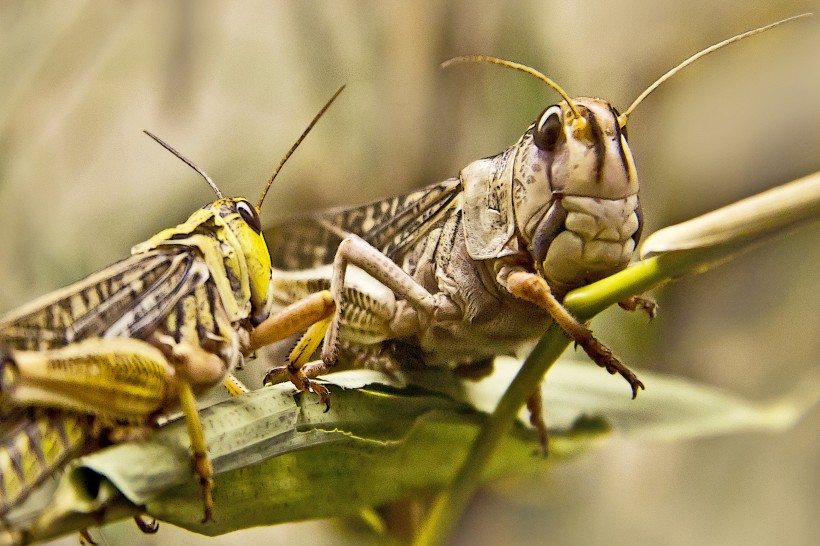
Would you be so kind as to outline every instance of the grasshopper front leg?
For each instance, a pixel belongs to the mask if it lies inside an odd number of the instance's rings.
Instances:
[[[313,370],[314,366],[309,367],[309,376],[303,368],[308,359],[316,350],[328,327],[329,321],[337,307],[330,291],[324,290],[308,295],[272,315],[256,327],[250,334],[250,350],[254,351],[262,347],[284,339],[307,329],[300,341],[290,354],[287,366],[272,368],[265,374],[264,384],[274,382],[277,376],[285,376],[301,391],[314,392],[320,395],[322,401],[329,408],[329,392],[322,387],[309,382],[309,378],[321,374],[324,370]],[[234,376],[230,376],[226,381],[229,391],[233,392],[229,382]]]
[[[310,380],[327,371],[328,367],[322,360],[310,362],[310,357],[318,348],[328,329],[333,316],[327,316],[310,326],[297,343],[288,356],[286,365],[272,368],[267,371],[263,380],[264,385],[276,383],[281,378],[287,378],[299,390],[303,392],[311,392],[318,395],[321,401],[326,407],[327,412],[330,408],[330,393],[328,389]],[[321,291],[322,294],[330,295],[330,291]]]
[[[263,382],[266,384],[275,382],[276,378],[282,376],[287,377],[299,391],[313,392],[319,395],[323,403],[329,408],[329,390],[308,380],[326,370],[323,366],[318,367],[314,365],[305,366],[311,355],[315,352],[325,333],[336,308],[333,296],[329,290],[322,290],[308,295],[274,314],[257,326],[250,334],[250,350],[253,351],[291,336],[301,331],[307,330],[291,353],[286,366],[273,368],[267,371]],[[232,374],[225,381],[229,391],[234,393]]]
[[[631,370],[618,360],[606,346],[596,339],[591,331],[568,312],[553,294],[546,280],[534,273],[529,272],[519,267],[501,266],[496,279],[515,297],[531,302],[548,312],[553,319],[589,356],[596,364],[604,368],[611,374],[619,373],[629,384],[632,390],[632,399],[636,398],[639,389],[645,389],[644,385]]]

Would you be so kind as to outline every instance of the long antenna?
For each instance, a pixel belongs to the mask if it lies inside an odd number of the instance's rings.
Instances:
[[[441,63],[441,68],[446,68],[454,64],[465,62],[484,62],[494,64],[521,71],[534,76],[542,81],[557,91],[568,104],[577,123],[583,127],[585,121],[578,110],[574,102],[564,90],[559,85],[542,73],[526,65],[494,57],[481,55],[468,55],[455,57]]]
[[[275,178],[285,163],[322,116],[345,88],[346,86],[342,85],[314,117],[306,128],[280,161],[270,178],[269,178],[256,206],[257,212],[260,212],[262,204]]]
[[[723,47],[757,34],[761,33],[788,22],[801,18],[812,16],[812,13],[805,13],[781,20],[774,23],[753,29],[722,41],[703,50],[691,56],[667,72],[651,85],[635,99],[626,111],[622,113],[618,120],[621,126],[625,125],[627,117],[632,113],[639,103],[643,101],[648,95],[669,78],[689,65],[701,58]]]
[[[175,149],[157,136],[146,130],[142,131],[174,155],[185,163],[203,177],[208,184],[214,191],[219,199],[223,199],[223,195],[219,189],[209,176],[201,169]]]

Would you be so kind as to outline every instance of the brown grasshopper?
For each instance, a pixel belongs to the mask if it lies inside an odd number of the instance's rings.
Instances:
[[[627,379],[634,398],[644,384],[560,304],[567,291],[608,276],[627,267],[643,229],[638,177],[626,130],[627,118],[644,98],[669,77],[701,57],[724,46],[792,19],[788,19],[738,35],[697,53],[662,76],[621,114],[606,100],[582,97],[573,99],[549,78],[526,66],[490,57],[472,56],[453,58],[442,66],[469,60],[493,63],[533,74],[561,94],[563,101],[544,110],[515,144],[496,156],[472,162],[455,177],[408,194],[355,207],[331,210],[279,225],[267,234],[273,258],[273,298],[278,305],[288,304],[318,290],[330,289],[338,310],[326,334],[320,361],[300,367],[304,354],[286,367],[271,370],[265,380],[281,374],[301,374],[305,380],[325,371],[340,358],[358,365],[398,368],[414,362],[466,369],[487,369],[496,355],[516,352],[540,337],[554,320],[600,366]],[[654,313],[654,304],[635,298],[621,305]],[[533,416],[545,443],[545,426],[539,413]],[[537,396],[530,401],[530,409],[541,407]]]
[[[223,382],[235,395],[244,389],[231,373],[259,348],[298,332],[333,312],[333,302],[327,293],[317,293],[272,316],[271,265],[259,214],[264,198],[280,168],[344,87],[323,107],[277,167],[255,205],[243,198],[226,198],[206,174],[154,135],[148,134],[203,176],[219,198],[195,212],[185,223],[163,231],[133,248],[130,256],[70,286],[47,295],[0,317],[0,537],[5,533],[15,542],[26,539],[4,524],[4,515],[23,501],[36,486],[59,469],[68,459],[110,443],[137,437],[156,425],[158,416],[180,408],[188,426],[195,469],[203,490],[204,522],[212,517],[213,474],[194,394]]]

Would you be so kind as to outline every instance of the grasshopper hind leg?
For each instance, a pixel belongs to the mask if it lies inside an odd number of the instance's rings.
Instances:
[[[539,438],[540,454],[545,457],[548,455],[548,431],[544,412],[543,395],[540,384],[528,399],[526,405],[529,412],[529,419],[530,423],[535,429]],[[479,381],[491,375],[493,371],[495,357],[490,357],[478,360],[460,364],[453,369],[454,373],[460,378],[468,380]]]
[[[540,454],[544,457],[548,457],[548,444],[549,436],[544,412],[543,399],[543,395],[540,383],[536,389],[530,396],[527,401],[526,406],[529,412],[529,419],[530,423],[536,430],[539,436]]]

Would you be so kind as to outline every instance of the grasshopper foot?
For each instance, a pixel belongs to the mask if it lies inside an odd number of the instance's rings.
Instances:
[[[298,368],[290,365],[275,367],[268,370],[264,377],[263,384],[268,385],[281,382],[282,378],[286,378],[301,392],[307,392],[315,394],[320,397],[320,402],[325,405],[325,412],[329,411],[330,407],[330,391],[325,387],[310,379],[328,370],[322,361],[317,361]]]
[[[200,523],[206,523],[213,520],[213,492],[214,488],[213,469],[210,459],[205,455],[195,454],[195,468],[203,493],[203,518]]]
[[[87,528],[79,529],[79,543],[84,546],[97,546],[97,542],[95,542],[91,536],[89,531]]]
[[[536,430],[538,434],[540,448],[539,452],[542,457],[546,458],[548,455],[548,434],[546,422],[544,417],[543,404],[543,398],[540,384],[537,389],[528,399],[526,405],[530,415],[529,422]]]
[[[639,389],[645,389],[644,384],[637,378],[635,374],[617,359],[608,348],[595,338],[591,331],[568,312],[552,293],[551,289],[546,280],[532,273],[516,269],[508,270],[503,268],[498,274],[499,281],[516,297],[532,302],[548,312],[553,319],[569,336],[575,343],[576,347],[581,346],[591,359],[598,365],[604,368],[611,374],[618,373],[628,381],[632,390],[634,400]]]
[[[298,387],[301,392],[309,392],[318,395],[321,403],[325,405],[324,413],[327,413],[330,409],[331,405],[330,398],[330,392],[326,387],[308,379],[304,378],[302,381],[302,387]]]
[[[146,534],[154,534],[158,532],[159,528],[159,523],[155,518],[151,518],[150,522],[141,515],[138,515],[133,518],[136,524],[140,531]]]
[[[632,399],[636,398],[639,390],[645,390],[645,386],[631,370],[613,355],[609,349],[592,337],[590,340],[583,340],[579,343],[591,359],[599,366],[605,368],[611,375],[619,374],[629,383],[632,390]]]
[[[654,299],[644,296],[633,296],[617,303],[623,309],[629,311],[642,311],[646,313],[650,320],[654,319],[657,315],[658,311],[658,304]]]

